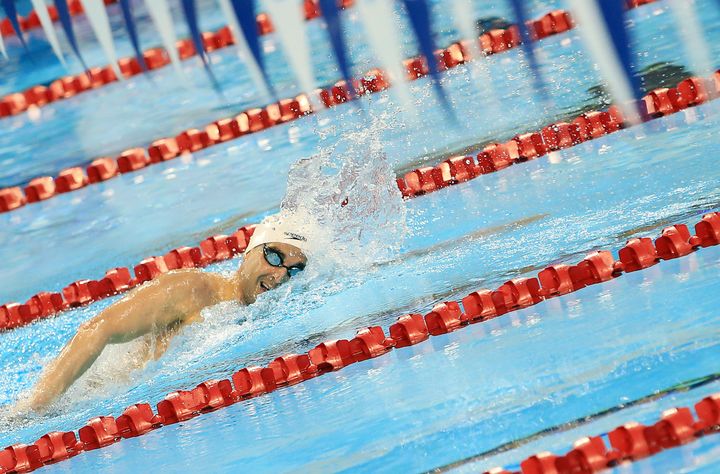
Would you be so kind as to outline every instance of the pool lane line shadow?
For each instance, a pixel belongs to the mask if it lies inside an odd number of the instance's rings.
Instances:
[[[720,380],[720,373],[715,373],[692,379],[655,392],[651,394],[608,408],[586,416],[580,417],[570,421],[546,428],[518,439],[504,443],[488,450],[429,470],[423,474],[431,474],[444,473],[467,464],[479,461],[521,447],[546,436],[554,434],[566,432],[617,412],[643,404],[660,400],[672,394],[688,392],[694,389],[699,388]],[[602,432],[603,436],[608,434]]]

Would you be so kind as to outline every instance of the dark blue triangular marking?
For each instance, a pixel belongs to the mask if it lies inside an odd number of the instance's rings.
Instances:
[[[355,97],[356,93],[353,86],[352,77],[348,60],[348,56],[342,30],[342,25],[337,0],[319,0],[320,9],[327,26],[327,30],[329,35],[334,54],[343,78],[346,82],[349,91],[352,97]]]
[[[195,0],[182,0],[181,4],[184,15],[190,31],[192,40],[195,46],[196,52],[200,57],[213,87],[218,93],[223,94],[219,84],[212,71],[209,63],[209,59],[205,51],[198,23],[197,12]]]
[[[11,23],[12,26],[21,43],[27,52],[27,46],[18,20],[18,16],[15,4],[15,0],[2,0],[2,5],[7,17]]]
[[[130,0],[119,0],[120,5],[126,29],[133,48],[136,54],[136,57],[142,69],[147,71],[147,67],[144,58],[143,53],[141,49],[138,35],[132,11],[132,6]]]
[[[231,0],[232,6],[239,25],[248,47],[260,70],[266,85],[273,97],[277,99],[277,96],[268,75],[260,45],[260,41],[256,15],[256,0]]]
[[[511,2],[515,18],[515,22],[518,27],[520,32],[523,50],[527,59],[533,77],[532,79],[536,90],[544,100],[548,100],[549,96],[547,87],[543,79],[535,53],[531,43],[532,39],[527,26],[528,17],[524,0],[511,0]]]
[[[436,92],[447,115],[455,122],[455,115],[443,88],[440,82],[440,73],[437,62],[437,59],[434,54],[435,48],[430,25],[430,17],[429,8],[426,0],[402,0],[405,6],[409,16],[410,22],[420,47],[421,53],[425,56]]]
[[[68,6],[66,0],[54,0],[54,1],[63,30],[75,54],[81,63],[84,69],[87,70],[88,68],[80,52],[74,32]]]

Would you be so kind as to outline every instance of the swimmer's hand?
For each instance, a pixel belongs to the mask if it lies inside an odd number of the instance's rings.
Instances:
[[[3,421],[14,425],[22,422],[30,418],[34,412],[35,412],[41,407],[33,407],[31,399],[28,397],[24,397],[16,402],[15,404],[7,407],[4,413]]]

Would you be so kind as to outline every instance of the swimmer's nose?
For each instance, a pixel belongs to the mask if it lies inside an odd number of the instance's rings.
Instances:
[[[279,285],[284,283],[288,281],[290,279],[289,272],[285,267],[280,268],[281,274],[279,280],[277,284]]]
[[[270,282],[273,288],[274,288],[284,283],[290,279],[287,269],[283,267],[278,267],[273,273],[270,277]]]

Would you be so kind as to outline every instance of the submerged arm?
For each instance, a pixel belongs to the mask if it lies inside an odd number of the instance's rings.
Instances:
[[[70,387],[96,360],[107,344],[124,343],[149,333],[161,331],[166,334],[165,347],[167,342],[177,331],[168,329],[181,326],[197,315],[202,308],[216,303],[218,298],[216,288],[219,276],[197,271],[180,271],[166,274],[132,292],[126,297],[107,308],[94,318],[81,325],[77,333],[64,348],[58,357],[45,368],[27,403],[32,410],[45,407]]]

